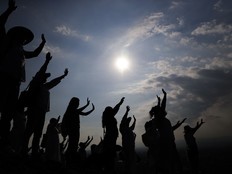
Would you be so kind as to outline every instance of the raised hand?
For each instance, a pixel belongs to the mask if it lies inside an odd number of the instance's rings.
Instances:
[[[87,98],[87,104],[91,103],[90,102],[89,98]]]
[[[46,55],[46,60],[49,61],[53,58],[52,57],[49,51]]]
[[[163,88],[162,90],[163,94],[166,95],[167,94],[165,90]]]
[[[181,122],[181,124],[184,123],[187,118],[184,118]]]
[[[46,40],[44,34],[41,35],[42,42],[44,42],[45,44]]]
[[[130,107],[128,106],[126,106],[127,112],[130,111]]]
[[[64,75],[67,76],[68,74],[68,69],[66,68],[64,72]]]
[[[123,103],[125,98],[126,97],[122,97],[120,102]]]

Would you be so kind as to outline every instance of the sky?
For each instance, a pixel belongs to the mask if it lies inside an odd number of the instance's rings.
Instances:
[[[131,109],[128,116],[135,115],[137,121],[135,130],[136,136],[136,147],[143,147],[140,136],[145,132],[144,127],[145,122],[149,120],[149,109],[157,103],[156,95],[162,96],[162,87],[167,93],[167,117],[173,125],[179,120],[187,118],[186,122],[175,132],[176,141],[183,141],[183,129],[185,125],[195,126],[197,121],[202,119],[206,122],[195,135],[198,140],[206,140],[211,139],[225,141],[231,140],[232,124],[232,79],[232,0],[226,0],[87,0],[58,0],[54,1],[40,0],[16,0],[17,8],[8,19],[6,29],[19,25],[29,28],[34,34],[34,40],[24,47],[26,51],[35,49],[41,41],[41,36],[43,32],[47,41],[42,53],[36,58],[26,61],[26,82],[22,84],[21,91],[25,88],[44,62],[46,53],[50,52],[53,57],[46,71],[51,73],[50,80],[63,74],[65,68],[69,68],[69,74],[60,84],[50,91],[51,108],[46,117],[45,129],[50,118],[61,116],[62,118],[71,97],[79,97],[81,106],[85,105],[88,97],[95,106],[95,111],[88,116],[80,118],[81,141],[85,141],[88,135],[94,137],[93,143],[98,143],[103,135],[101,124],[101,116],[106,106],[115,106],[123,96],[125,100],[116,116],[119,125],[128,104]],[[128,65],[121,65],[126,69],[117,69],[115,61],[123,57],[128,61]],[[0,5],[0,11],[3,12],[8,7],[8,0],[1,0]],[[118,144],[120,144],[121,137],[118,137]],[[86,111],[92,109],[90,104]]]

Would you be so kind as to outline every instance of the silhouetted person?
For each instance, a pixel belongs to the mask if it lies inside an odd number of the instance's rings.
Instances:
[[[0,126],[0,130],[1,144],[5,147],[9,145],[8,138],[9,140],[9,134],[11,125],[10,123],[14,115],[15,110],[19,93],[20,87],[21,82],[25,82],[25,59],[33,58],[38,56],[42,50],[44,46],[46,41],[43,34],[42,37],[42,41],[40,45],[33,51],[25,51],[23,46],[29,43],[33,40],[34,36],[32,32],[28,29],[24,27],[20,26],[16,26],[10,29],[6,33],[5,25],[10,14],[15,11],[17,7],[14,0],[9,0],[8,7],[0,16],[0,78],[1,82],[0,89],[0,109],[1,115]]]
[[[198,147],[194,135],[196,132],[201,126],[201,125],[206,122],[203,122],[203,119],[201,119],[201,123],[197,122],[196,126],[194,127],[193,128],[188,125],[187,124],[184,128],[184,136],[187,147],[187,153],[190,164],[192,171],[193,174],[198,174],[199,170],[199,156]]]
[[[125,162],[124,169],[125,174],[131,174],[135,173],[136,169],[136,161],[135,144],[136,134],[134,133],[134,129],[136,124],[136,120],[133,114],[133,118],[134,120],[131,126],[130,125],[131,117],[128,117],[128,112],[130,111],[130,107],[128,105],[126,108],[126,111],[121,121],[120,125],[120,129],[119,129],[122,136],[122,149],[124,157],[125,160],[123,161]]]
[[[166,110],[166,101],[167,95],[163,88],[162,90],[163,94],[163,98],[161,102],[161,106],[159,108],[160,100],[158,96],[158,105],[152,108],[150,112],[151,116],[155,118],[153,119],[155,126],[156,124],[160,135],[160,141],[161,153],[160,157],[162,172],[167,173],[172,173],[176,170],[181,173],[182,171],[182,166],[176,146],[175,141],[174,130],[178,128],[186,119],[186,118],[181,121],[182,122],[178,121],[176,125],[172,127],[170,120],[166,118],[167,113]]]
[[[60,163],[61,161],[61,153],[60,149],[59,134],[59,130],[57,128],[58,123],[60,119],[60,117],[59,115],[58,119],[54,118],[51,118],[49,123],[47,127],[46,135],[45,150],[45,156],[46,160],[53,162],[57,162]]]
[[[32,96],[32,101],[30,101],[30,105],[28,106],[28,110],[27,121],[24,139],[24,144],[23,153],[25,154],[27,150],[30,137],[33,133],[32,148],[32,155],[33,155],[37,156],[39,148],[40,140],[42,133],[45,120],[46,113],[49,112],[50,108],[50,90],[59,84],[63,78],[64,78],[68,75],[68,71],[69,70],[65,69],[64,74],[48,82],[47,83],[47,78],[50,77],[50,73],[46,73],[47,67],[52,57],[49,52],[46,54],[46,58],[45,62],[40,69],[33,78],[31,82],[30,81],[29,91],[31,92]]]
[[[68,137],[69,142],[68,144],[67,151],[66,149],[67,162],[72,162],[74,159],[75,155],[77,155],[77,151],[79,143],[80,133],[80,116],[87,116],[94,111],[95,108],[93,104],[92,105],[92,109],[86,112],[84,112],[84,108],[85,109],[89,106],[90,102],[90,101],[87,97],[87,104],[82,107],[79,107],[80,102],[79,98],[75,97],[73,97],[70,101],[67,108],[65,113],[64,114],[61,125],[62,135],[65,139],[67,135]]]
[[[103,147],[103,154],[104,166],[104,170],[106,174],[111,174],[115,172],[115,160],[117,147],[116,149],[116,143],[118,135],[118,132],[117,121],[115,117],[118,112],[120,108],[120,107],[124,101],[125,98],[123,97],[117,105],[113,108],[111,106],[107,106],[104,111],[102,117],[102,125],[104,134]]]
[[[92,144],[90,148],[91,149],[90,154],[87,158],[86,165],[87,166],[86,170],[87,174],[88,172],[91,173],[102,174],[103,168],[103,142],[102,137],[100,141],[98,144]]]
[[[79,145],[78,153],[81,161],[85,161],[87,158],[87,154],[86,149],[92,141],[93,139],[93,137],[91,138],[88,136],[87,140],[84,142],[80,142]]]
[[[142,141],[144,145],[148,148],[147,154],[147,158],[148,168],[149,173],[154,174],[158,173],[159,164],[160,156],[160,136],[158,131],[152,120],[148,121],[147,121],[144,126],[145,128],[145,132],[146,133],[142,134]]]
[[[13,151],[17,153],[20,153],[22,149],[23,144],[24,130],[25,132],[26,122],[26,113],[24,105],[24,102],[19,98],[16,109],[14,120],[10,134],[10,144]]]

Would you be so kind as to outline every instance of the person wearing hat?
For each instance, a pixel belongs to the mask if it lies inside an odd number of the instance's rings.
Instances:
[[[44,63],[40,69],[33,78],[31,82],[30,81],[29,89],[31,101],[28,103],[30,103],[27,109],[27,120],[24,138],[23,148],[22,152],[24,156],[25,154],[26,156],[28,147],[29,140],[32,134],[35,136],[33,136],[32,145],[32,155],[36,156],[37,157],[39,150],[39,146],[40,140],[42,133],[45,120],[46,112],[49,112],[50,108],[50,94],[49,90],[53,88],[60,83],[62,79],[66,77],[68,74],[68,69],[65,69],[64,74],[48,82],[47,81],[48,77],[50,77],[51,73],[46,73],[47,67],[52,57],[49,52],[46,55],[46,59]]]
[[[25,59],[29,59],[38,56],[41,52],[46,42],[44,35],[41,35],[42,41],[38,47],[33,51],[25,51],[23,46],[29,43],[33,40],[34,36],[31,30],[25,27],[21,26],[17,26],[13,27],[6,32],[5,25],[10,14],[15,11],[17,7],[14,0],[9,0],[8,4],[8,8],[0,16],[0,78],[1,82],[0,89],[0,110],[1,114],[0,127],[0,144],[4,146],[4,147],[9,145],[8,141],[10,130],[11,125],[11,121],[14,116],[14,113],[17,103],[21,82],[25,82]]]

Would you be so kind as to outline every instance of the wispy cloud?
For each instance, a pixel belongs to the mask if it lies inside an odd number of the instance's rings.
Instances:
[[[59,25],[61,26],[56,26],[55,28],[55,32],[59,33],[65,36],[74,37],[80,39],[84,41],[89,41],[91,37],[90,36],[79,33],[77,30],[74,30],[70,28],[69,27],[64,25]]]
[[[211,20],[213,21],[203,23],[198,27],[194,30],[193,30],[191,34],[196,36],[198,35],[202,35],[219,34],[223,34],[232,32],[232,25],[225,24],[223,23],[217,24],[216,20]]]
[[[170,5],[169,9],[174,9],[178,8],[181,4],[181,2],[179,1],[172,1],[171,3],[171,7]]]
[[[222,6],[222,0],[220,0],[216,2],[213,7],[214,10],[219,12],[223,12],[223,10],[221,6]]]
[[[140,39],[146,39],[151,37],[155,35],[161,34],[163,35],[172,37],[174,33],[175,34],[179,34],[180,33],[175,33],[169,32],[176,27],[175,26],[174,24],[162,24],[160,20],[162,20],[164,17],[164,13],[160,12],[157,13],[154,13],[150,15],[145,18],[139,23],[135,26],[129,29],[124,39],[127,43],[126,46],[130,45],[134,42]]]

